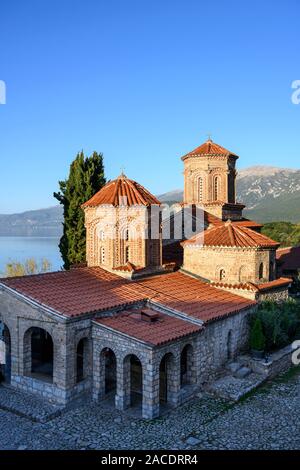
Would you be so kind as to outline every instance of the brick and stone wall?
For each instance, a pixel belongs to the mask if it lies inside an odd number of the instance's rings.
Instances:
[[[61,317],[52,314],[42,307],[35,305],[23,298],[5,289],[0,289],[0,321],[9,329],[11,341],[11,384],[27,391],[37,393],[59,403],[66,403],[78,394],[91,388],[92,365],[91,332],[91,323],[89,319],[79,321],[67,322]],[[33,328],[40,328],[50,334],[53,344],[53,375],[51,380],[39,380],[31,375],[31,332]],[[82,383],[77,383],[77,371],[76,354],[78,343],[81,338],[87,338],[87,345],[85,353],[84,366],[86,372],[85,379]]]
[[[272,276],[270,268],[274,262],[275,256],[274,250],[264,250],[240,248],[221,248],[194,246],[186,243],[184,247],[184,260],[183,269],[197,275],[214,282],[221,282],[234,284],[247,282],[260,283],[269,281]],[[260,279],[260,268],[261,262],[263,265],[263,277]],[[221,279],[221,270],[223,274]]]

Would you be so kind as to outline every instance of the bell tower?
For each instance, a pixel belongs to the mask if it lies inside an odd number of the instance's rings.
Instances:
[[[226,149],[215,143],[209,138],[206,142],[181,158],[184,163],[184,204],[194,204],[202,206],[204,210],[224,220],[230,219],[239,221],[242,217],[242,211],[245,206],[236,202],[236,161],[239,157]]]

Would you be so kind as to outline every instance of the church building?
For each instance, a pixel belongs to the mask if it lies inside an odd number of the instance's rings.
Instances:
[[[258,303],[265,299],[285,300],[291,279],[277,277],[276,254],[279,244],[260,233],[261,225],[243,217],[244,205],[236,200],[236,163],[238,156],[208,139],[204,144],[182,157],[184,168],[184,199],[177,209],[166,217],[159,200],[141,185],[123,174],[108,183],[83,205],[86,229],[86,266],[75,266],[68,270],[0,280],[0,337],[4,342],[6,359],[4,368],[5,382],[16,388],[39,395],[52,402],[64,405],[81,396],[99,403],[104,400],[122,411],[133,408],[145,419],[157,418],[166,407],[176,407],[188,400],[216,378],[228,362],[249,348],[249,318],[256,310]],[[187,210],[192,224],[196,221],[199,213],[202,218],[201,228],[190,237],[185,236],[184,217]],[[180,236],[175,236],[174,226],[179,220]],[[168,225],[173,226],[166,239],[164,229]]]

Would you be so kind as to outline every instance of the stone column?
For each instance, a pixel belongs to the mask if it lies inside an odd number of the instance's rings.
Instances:
[[[99,353],[99,349],[94,343],[93,352],[93,393],[92,391],[93,400],[97,401],[103,399],[105,395],[105,365],[103,355]]]
[[[149,364],[145,367],[145,370],[143,366],[143,392],[142,413],[142,417],[146,419],[151,419],[155,418],[159,416],[159,366],[157,367],[153,362]]]
[[[168,389],[167,391],[168,403],[175,407],[179,405],[180,403],[181,378],[181,372],[180,374],[181,369],[180,364],[180,354],[179,351],[173,359],[168,363],[167,370],[167,379]]]
[[[117,357],[117,390],[115,398],[115,405],[117,409],[122,411],[126,409],[130,406],[131,398],[130,375],[130,359],[128,358],[124,361]]]

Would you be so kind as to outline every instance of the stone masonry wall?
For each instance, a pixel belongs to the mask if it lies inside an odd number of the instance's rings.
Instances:
[[[56,321],[51,314],[41,307],[36,306],[3,288],[0,291],[0,320],[8,327],[11,338],[11,384],[24,390],[36,393],[60,403],[65,403],[74,397],[75,395],[91,388],[92,367],[91,328],[89,319],[76,322],[66,322],[59,316]],[[53,378],[52,382],[40,380],[30,376],[31,366],[31,342],[29,334],[32,327],[42,328],[51,336],[53,343]],[[87,338],[87,343],[85,365],[87,371],[85,383],[76,384],[76,357],[77,345],[81,338]]]
[[[184,248],[184,260],[183,269],[200,276],[211,281],[217,282],[232,283],[249,282],[258,283],[270,280],[270,261],[274,253],[269,250],[243,249],[239,248],[215,248],[195,246],[186,244]],[[263,279],[259,279],[259,267],[262,262],[264,266],[264,272]],[[220,279],[221,270],[225,271],[225,278]]]

